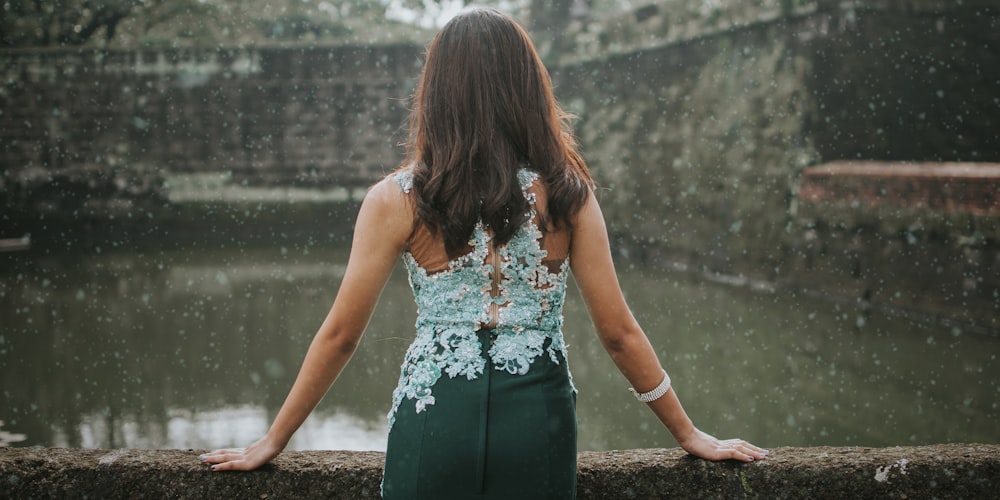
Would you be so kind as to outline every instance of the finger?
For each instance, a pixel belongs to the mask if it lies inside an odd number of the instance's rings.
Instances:
[[[770,453],[769,451],[742,440],[740,439],[730,439],[730,440],[721,441],[735,449],[756,458],[763,458]]]
[[[225,449],[218,449],[210,451],[209,454],[230,453],[234,453],[241,452],[245,450],[245,448],[227,448]]]
[[[763,458],[767,456],[770,452],[767,450],[751,444],[749,443],[744,443],[741,448],[741,449],[750,454],[758,458]]]
[[[210,467],[210,470],[215,471],[240,470],[245,470],[248,468],[245,460],[239,459],[241,460],[233,460],[215,464]]]
[[[720,440],[720,443],[725,445],[732,446],[737,446],[745,444],[749,444],[744,441],[741,439],[736,438],[732,439]]]
[[[731,459],[746,462],[751,462],[755,460],[754,455],[748,452],[749,451],[741,448],[741,447],[729,445],[719,449],[723,459]]]
[[[714,460],[721,460],[730,459],[745,462],[750,462],[755,459],[753,455],[741,445],[730,440],[727,445],[720,442],[716,450],[717,457]]]
[[[203,455],[200,457],[201,461],[209,463],[219,463],[242,459],[244,455],[241,451],[237,452],[231,451],[223,452]]]
[[[201,457],[218,456],[226,454],[239,453],[243,452],[245,449],[216,449],[218,450],[213,450],[199,456]]]
[[[750,445],[742,445],[738,447],[737,446],[736,451],[748,457],[753,460],[765,459],[767,455],[766,451]]]

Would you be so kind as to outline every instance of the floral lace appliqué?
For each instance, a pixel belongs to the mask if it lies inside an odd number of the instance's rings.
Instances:
[[[482,222],[476,225],[469,242],[472,251],[449,262],[447,269],[430,274],[417,263],[412,254],[405,252],[403,258],[417,306],[416,338],[406,352],[388,418],[391,429],[399,405],[406,399],[413,399],[418,413],[435,403],[432,388],[442,375],[474,379],[482,375],[491,360],[493,369],[521,375],[527,373],[532,362],[544,355],[554,364],[566,360],[566,347],[561,331],[563,321],[562,312],[569,264],[566,258],[557,271],[552,273],[544,262],[547,253],[540,245],[542,234],[535,224],[534,195],[526,193],[538,175],[524,168],[517,175],[532,207],[527,221],[504,246],[498,248],[501,275],[499,295],[491,296],[493,266],[488,260],[491,238]],[[477,332],[480,327],[491,323],[491,303],[498,305],[493,341],[488,351],[489,361],[484,356]],[[410,193],[413,177],[408,169],[393,176],[403,193]]]

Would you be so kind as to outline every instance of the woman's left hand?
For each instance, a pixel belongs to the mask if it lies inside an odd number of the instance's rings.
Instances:
[[[201,462],[212,464],[211,470],[215,471],[238,470],[246,471],[256,469],[269,462],[283,450],[284,445],[279,445],[266,437],[261,439],[244,449],[227,449],[215,450],[200,456]]]

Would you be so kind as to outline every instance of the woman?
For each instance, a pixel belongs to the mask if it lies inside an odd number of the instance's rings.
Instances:
[[[576,151],[566,118],[552,95],[551,82],[527,34],[510,18],[490,8],[462,13],[447,24],[430,45],[411,115],[409,153],[406,165],[371,188],[360,208],[348,266],[335,302],[310,347],[294,385],[266,436],[244,450],[219,450],[201,457],[216,470],[253,470],[276,456],[322,397],[353,354],[395,261],[403,255],[418,308],[417,336],[406,355],[392,403],[383,492],[385,498],[491,498],[526,497],[569,498],[575,495],[576,461],[575,391],[568,372],[562,331],[562,308],[568,272],[573,272],[602,343],[622,373],[685,450],[704,459],[750,461],[766,457],[766,451],[740,440],[721,441],[698,430],[686,415],[649,342],[626,305],[615,275],[607,233],[588,169]]]

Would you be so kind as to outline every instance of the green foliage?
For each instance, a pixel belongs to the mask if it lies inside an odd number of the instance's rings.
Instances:
[[[118,0],[57,0],[48,2],[27,0],[0,1],[0,47],[35,47],[91,45],[110,47],[201,45],[237,45],[274,42],[306,42],[339,40],[351,37],[355,33],[394,24],[386,19],[386,7],[383,0]],[[400,29],[386,30],[381,32],[409,32]]]
[[[56,0],[49,2],[18,0],[4,1],[0,13],[0,42],[5,46],[17,46],[80,45],[98,34],[106,39],[112,38],[119,23],[131,15],[134,10],[144,6],[143,0],[92,1],[86,0]]]
[[[428,26],[431,21],[441,22],[440,15],[449,7],[472,4],[471,0],[49,0],[0,0],[0,47],[28,47],[91,46],[128,48],[143,46],[192,46],[334,42],[346,40],[365,43],[389,38],[425,41],[430,35],[417,25]],[[537,33],[545,33],[550,46],[560,39],[552,34],[563,33],[573,15],[578,19],[594,19],[629,8],[634,0],[562,0],[551,2],[536,0],[489,0],[475,3],[497,7],[515,16]]]
[[[268,38],[279,40],[289,40],[298,41],[347,37],[354,32],[351,28],[341,23],[327,20],[313,20],[308,16],[300,13],[296,13],[273,19],[257,19],[256,23],[263,35]]]

